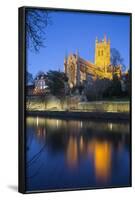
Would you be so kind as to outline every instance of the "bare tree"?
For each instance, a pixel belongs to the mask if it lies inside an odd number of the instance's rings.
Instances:
[[[85,89],[85,93],[87,97],[88,101],[98,100],[102,100],[103,99],[103,95],[106,90],[108,90],[109,86],[110,88],[111,82],[109,79],[98,79],[98,78],[94,81],[90,83],[92,84],[87,85],[86,83]]]
[[[115,71],[115,68],[121,65],[123,70],[125,70],[125,66],[123,62],[124,60],[121,56],[120,52],[116,49],[114,48],[112,48],[111,51],[111,63],[114,68]]]
[[[44,44],[46,33],[45,31],[47,26],[50,24],[51,24],[51,20],[49,16],[49,12],[48,11],[33,9],[28,9],[26,15],[26,43],[28,48],[37,52],[38,52],[40,48],[45,46]]]
[[[33,76],[30,72],[26,71],[26,84],[29,84],[29,82],[33,83]]]

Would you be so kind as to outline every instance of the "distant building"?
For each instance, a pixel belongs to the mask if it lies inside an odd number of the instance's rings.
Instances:
[[[48,86],[46,84],[47,79],[45,74],[41,73],[43,74],[38,75],[35,79],[34,81],[34,85],[35,85],[33,93],[36,95],[45,94],[48,90]]]
[[[87,78],[91,76],[91,77],[92,80],[96,80],[97,78],[102,79],[106,78],[111,80],[113,77],[114,72],[119,78],[121,75],[121,66],[119,66],[115,67],[115,72],[113,66],[111,66],[110,49],[110,40],[107,40],[105,36],[104,39],[102,41],[98,41],[98,39],[96,39],[95,44],[95,63],[93,63],[89,61],[87,61],[79,56],[78,52],[75,54],[71,54],[67,57],[65,57],[64,62],[64,66],[65,72],[68,78],[68,82],[70,87],[71,88],[75,86],[78,86],[88,79]]]

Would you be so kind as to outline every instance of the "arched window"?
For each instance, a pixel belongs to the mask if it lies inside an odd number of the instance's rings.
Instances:
[[[103,56],[103,49],[101,55]]]
[[[98,52],[98,56],[100,56],[100,49]]]

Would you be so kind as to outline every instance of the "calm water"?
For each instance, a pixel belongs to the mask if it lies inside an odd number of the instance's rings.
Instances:
[[[123,123],[105,122],[99,122],[75,120],[64,120],[34,117],[27,117],[27,164],[26,168],[27,184],[27,191],[40,190],[61,189],[90,187],[91,188],[96,187],[125,186],[130,186],[130,141],[129,124],[124,122]]]

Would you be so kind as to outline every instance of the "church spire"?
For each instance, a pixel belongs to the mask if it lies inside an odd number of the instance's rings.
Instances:
[[[107,42],[106,34],[104,34],[104,42]]]
[[[67,52],[65,53],[64,64],[64,72],[67,73],[67,61],[68,59]]]
[[[67,49],[65,52],[64,63],[67,63],[68,56],[67,51]]]
[[[98,37],[96,35],[96,43],[98,43]]]
[[[109,37],[108,42],[110,45],[110,39]]]
[[[79,52],[77,48],[76,53],[76,57],[77,55],[76,60],[76,64],[77,72],[77,76],[76,79],[77,77],[76,81],[78,87],[80,84],[80,71],[79,58],[78,60],[79,56]]]
[[[79,57],[79,52],[77,48],[76,52],[76,56]]]

